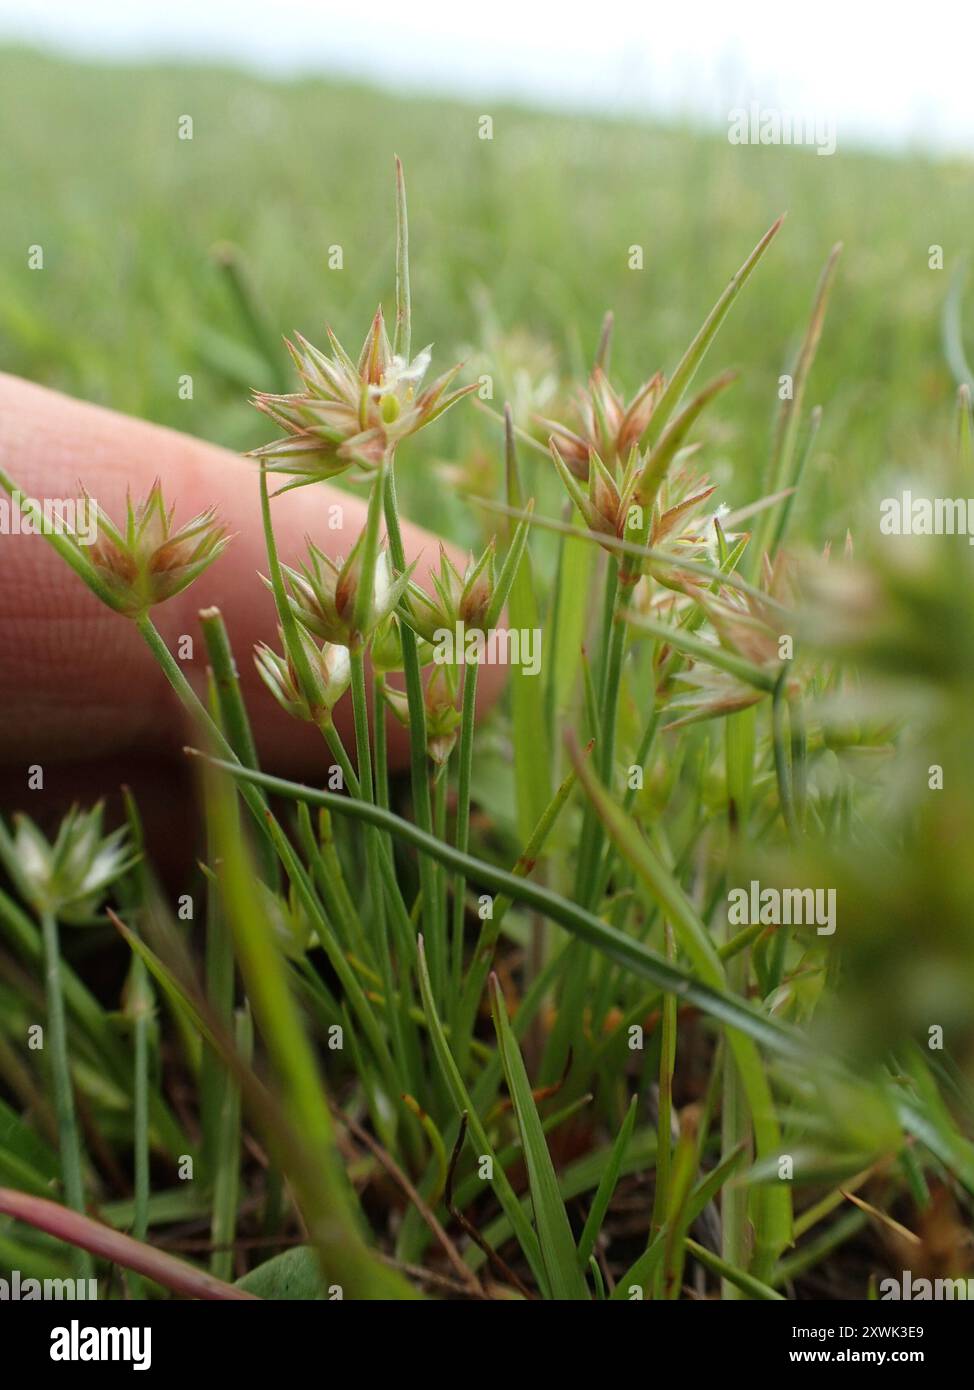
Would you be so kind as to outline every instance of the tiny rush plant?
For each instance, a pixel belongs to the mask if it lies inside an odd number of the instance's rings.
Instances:
[[[971,554],[962,541],[902,565],[876,545],[840,556],[794,534],[822,410],[805,405],[840,250],[824,266],[773,432],[763,496],[729,511],[706,472],[720,411],[732,408],[735,372],[701,373],[722,324],[783,231],[780,218],[755,242],[673,369],[614,374],[612,317],[581,330],[595,342],[589,375],[572,390],[496,409],[481,383],[414,342],[405,180],[396,160],[395,314],[375,312],[356,355],[329,328],[325,344],[287,340],[296,388],[253,395],[277,435],[240,462],[240,487],[253,486],[263,537],[279,637],[253,654],[268,698],[323,739],[329,774],[288,780],[260,769],[229,631],[206,597],[207,570],[233,542],[212,510],[180,523],[164,479],[116,518],[98,508],[96,543],[50,528],[7,472],[0,485],[95,596],[141,634],[185,710],[205,826],[199,913],[189,929],[153,868],[133,796],[113,827],[101,805],[71,811],[51,837],[24,815],[0,824],[0,923],[7,948],[42,991],[49,1115],[0,1105],[0,1235],[5,1261],[35,1278],[119,1273],[111,1290],[123,1297],[600,1300],[867,1298],[843,1262],[851,1249],[895,1271],[934,1221],[959,1229],[974,1196],[969,1003],[974,951],[967,911],[973,812],[967,800]],[[438,421],[448,410],[472,413],[497,486],[462,491],[485,544],[463,562],[446,549],[423,582],[404,548],[398,480],[430,459]],[[336,482],[366,497],[366,522],[341,556],[312,534],[302,556],[281,556],[273,522],[277,496]],[[64,955],[65,937],[111,924],[127,973],[122,997],[107,1008]],[[210,687],[199,693],[155,624],[155,609],[195,584]],[[958,440],[944,467],[964,477],[973,464],[970,394],[960,391]],[[175,1222],[203,1232],[202,1248],[176,1258],[157,1237]],[[510,668],[498,708],[477,703],[483,665]],[[408,777],[390,773],[389,734],[400,723],[409,739]],[[930,928],[920,944],[908,904],[920,901]],[[348,740],[334,714],[341,701],[353,708]]]

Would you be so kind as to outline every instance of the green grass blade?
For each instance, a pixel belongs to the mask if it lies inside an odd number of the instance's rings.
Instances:
[[[639,1097],[633,1096],[626,1115],[610,1151],[578,1244],[578,1258],[580,1268],[586,1268],[596,1242],[621,1173],[623,1164],[635,1124]]]
[[[842,246],[838,242],[832,249],[819,281],[809,321],[793,372],[791,394],[781,401],[765,489],[769,493],[776,493],[794,484],[794,458],[806,386],[818,348],[830,295]],[[776,530],[780,505],[763,513],[752,555],[752,563],[756,572]]]
[[[200,611],[199,617],[212,672],[221,726],[228,742],[242,764],[255,768],[259,767],[257,752],[241,690],[238,671],[225,623],[219,608],[211,607]],[[277,857],[265,829],[261,826],[263,832],[259,846],[262,870],[267,882],[275,888],[279,885],[280,877]]]
[[[552,627],[553,658],[549,672],[551,737],[563,718],[571,700],[579,673],[579,654],[585,642],[588,604],[595,553],[586,543],[563,535],[557,590],[557,606]],[[571,518],[574,524],[582,520],[576,510]]]
[[[514,744],[516,755],[514,762],[519,837],[524,843],[543,814],[550,797],[550,757],[539,709],[544,671],[531,677],[520,664],[512,668],[510,685]],[[525,547],[512,581],[508,601],[508,621],[513,630],[537,632],[540,627],[539,609],[532,575],[530,549]],[[508,407],[505,412],[508,503],[511,507],[528,511],[528,515],[521,519],[530,525],[531,517],[524,500],[516,457],[512,416]]]
[[[766,1301],[784,1301],[783,1296],[761,1280],[742,1270],[735,1268],[709,1250],[688,1237],[685,1241],[686,1249],[696,1257],[708,1270],[735,1285],[751,1298]]]
[[[496,976],[491,976],[492,1009],[502,1062],[522,1141],[539,1243],[546,1270],[551,1298],[563,1300],[584,1300],[590,1297],[578,1263],[578,1255],[520,1050],[511,1030],[506,1004]]]
[[[418,976],[421,996],[434,1055],[458,1115],[466,1114],[470,1132],[480,1155],[491,1159],[493,1172],[491,1183],[498,1200],[509,1219],[525,1256],[542,1288],[546,1289],[546,1271],[537,1238],[496,1155],[476,1110],[473,1106],[453,1057],[435,1006],[422,938],[420,938]]]
[[[395,161],[396,183],[396,320],[394,334],[393,351],[408,362],[411,349],[411,308],[408,242],[408,220],[404,174],[401,160],[397,155]]]
[[[773,223],[735,274],[719,298],[666,385],[651,419],[648,431],[648,440],[652,445],[658,441],[665,426],[680,401],[725,318],[747,280],[780,228],[784,219],[782,215]]]
[[[638,1286],[645,1295],[652,1288],[656,1274],[665,1251],[666,1229],[665,1225],[646,1249],[619,1280],[611,1298],[615,1300],[629,1299],[631,1288]],[[687,1224],[692,1223],[719,1191],[743,1157],[743,1150],[739,1148],[695,1185],[687,1206]]]

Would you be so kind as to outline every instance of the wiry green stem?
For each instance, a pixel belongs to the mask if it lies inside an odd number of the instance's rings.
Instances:
[[[381,970],[387,1015],[391,1037],[400,1039],[399,1016],[395,1000],[395,988],[390,950],[380,861],[382,849],[377,828],[368,826],[365,833],[366,868],[372,909],[376,948]],[[360,794],[363,801],[373,803],[373,785],[363,644],[357,644],[351,651],[352,693]]]
[[[228,633],[221,612],[216,608],[202,609],[199,615],[214,681],[220,720],[228,741],[243,764],[255,768],[259,766],[253,737],[240,686],[239,676]],[[276,889],[279,885],[280,878],[278,862],[265,827],[261,825],[261,834],[258,846],[261,869],[267,883]]]
[[[134,1030],[134,1212],[132,1236],[142,1241],[147,1234],[150,1185],[149,1156],[149,1036],[152,1018],[152,1001],[148,973],[143,962],[136,958],[132,964],[132,980],[135,1011]]]
[[[454,841],[458,849],[466,852],[469,842],[471,784],[478,667],[474,662],[464,666],[464,675],[458,761],[458,781],[456,819]],[[464,924],[465,916],[465,880],[461,874],[453,877],[452,993],[455,1000],[459,997],[463,968]]]
[[[219,1128],[211,1228],[214,1247],[210,1267],[211,1273],[222,1279],[230,1280],[233,1275],[234,1256],[233,1243],[236,1232],[240,1183],[240,1137],[241,1098],[239,1084],[229,1076],[222,1098]],[[234,1023],[234,1038],[241,1060],[250,1063],[253,1039],[252,1023],[248,1008],[237,1011]]]
[[[656,1164],[654,1200],[649,1235],[650,1242],[657,1236],[665,1222],[669,1205],[672,1148],[673,1080],[675,1066],[677,1031],[677,1001],[674,995],[668,993],[663,996],[660,1057]],[[675,955],[675,944],[672,930],[667,924],[664,928],[668,958],[673,959]]]
[[[426,834],[433,835],[432,806],[428,772],[426,718],[420,665],[415,635],[406,623],[400,623],[400,629],[409,716],[411,783],[417,825]],[[428,957],[435,995],[439,1001],[444,998],[446,981],[445,932],[436,892],[436,877],[429,856],[421,856],[419,865]],[[385,488],[385,517],[393,566],[399,574],[406,570],[406,560],[399,519],[395,485],[394,459],[391,455],[387,460]]]
[[[51,1062],[65,1198],[67,1205],[75,1211],[84,1214],[85,1207],[81,1141],[77,1122],[70,1070],[65,1013],[61,983],[60,954],[57,918],[52,910],[45,908],[39,911],[45,955],[45,980]],[[78,1277],[86,1279],[91,1276],[92,1268],[90,1257],[80,1249],[75,1255]]]
[[[384,837],[380,839],[379,856],[379,866],[388,904],[393,914],[393,924],[399,935],[400,944],[405,946],[405,958],[411,961],[415,959],[415,938],[396,872],[390,843]],[[320,720],[318,725],[337,765],[341,770],[344,783],[353,798],[361,799],[362,791],[359,780],[333,722],[329,717]]]
[[[350,653],[352,678],[351,685],[360,795],[364,801],[373,802],[373,783],[364,662],[364,648],[359,644]],[[368,866],[369,888],[373,900],[372,906],[378,920],[384,918],[384,907],[379,877],[377,841],[375,834],[371,830],[366,833],[366,853]]]

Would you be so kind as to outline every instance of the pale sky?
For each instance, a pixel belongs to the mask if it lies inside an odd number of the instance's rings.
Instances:
[[[729,108],[754,101],[789,113],[836,121],[838,143],[904,144],[974,153],[974,4],[969,0],[944,0],[926,7],[843,0],[812,0],[789,4],[760,0],[704,0],[680,4],[657,0],[594,0],[589,4],[540,4],[535,0],[405,0],[343,0],[0,0],[0,42],[25,41],[101,58],[178,57],[236,62],[275,74],[342,73],[401,87],[466,96],[479,102],[506,96],[550,106],[692,117],[726,129]]]

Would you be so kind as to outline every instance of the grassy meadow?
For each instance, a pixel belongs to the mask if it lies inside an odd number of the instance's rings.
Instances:
[[[388,171],[393,150],[401,156],[414,188],[412,223],[417,337],[451,362],[517,333],[505,362],[565,381],[587,369],[605,310],[616,313],[616,373],[627,394],[655,369],[672,367],[735,265],[780,212],[788,219],[756,291],[743,299],[721,334],[718,362],[744,372],[722,423],[715,472],[739,506],[764,466],[779,388],[803,330],[819,270],[836,240],[845,247],[826,337],[810,389],[825,410],[815,470],[800,504],[810,512],[810,541],[843,534],[849,518],[848,470],[861,480],[911,464],[941,436],[954,386],[941,345],[941,315],[951,272],[967,253],[974,201],[968,165],[844,150],[825,158],[808,149],[732,146],[714,134],[496,108],[492,141],[478,139],[480,109],[318,80],[283,85],[220,70],[81,66],[8,50],[1,59],[0,125],[7,134],[6,193],[1,211],[0,347],[4,369],[226,445],[246,450],[267,438],[245,397],[253,385],[271,389],[211,254],[225,240],[241,249],[275,341],[297,329],[316,342],[326,322],[351,341],[389,292],[393,244]],[[477,446],[483,433],[455,416],[436,437],[435,450],[451,461]],[[33,277],[26,270],[26,246],[44,245],[46,274]],[[194,375],[194,400],[180,400],[175,383],[185,371]],[[344,270],[328,270],[328,247],[343,247]],[[945,270],[927,268],[932,244],[943,246]],[[176,138],[183,114],[193,117],[193,140]],[[644,270],[627,269],[632,245],[643,248]],[[440,524],[463,528],[460,509]]]

